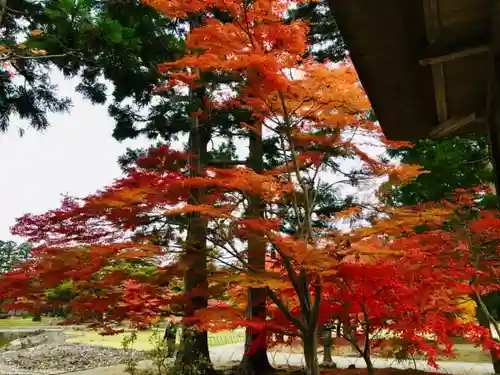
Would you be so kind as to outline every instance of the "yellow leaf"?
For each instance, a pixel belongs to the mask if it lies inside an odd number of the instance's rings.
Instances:
[[[21,44],[17,47],[20,49],[25,49],[26,47],[26,45],[25,44]]]

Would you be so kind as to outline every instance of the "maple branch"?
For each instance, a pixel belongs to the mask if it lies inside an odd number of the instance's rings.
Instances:
[[[317,198],[318,193],[318,189],[313,189],[311,193],[312,193],[310,198],[311,198],[312,205],[314,206]],[[318,175],[320,170],[321,164],[320,165],[319,163],[314,172],[312,179],[313,185]],[[321,180],[317,182],[319,186]]]
[[[207,256],[211,259],[218,261],[227,266],[239,272],[243,272],[246,270],[235,265],[228,262],[227,262],[220,257],[214,256],[210,254],[207,254]]]
[[[217,242],[209,238],[206,239],[211,242],[215,245],[220,247],[236,258],[241,262],[243,266],[247,268],[247,270],[252,271],[253,273],[253,271],[248,265],[245,261],[245,260],[232,245],[228,245],[232,248],[233,251],[230,250],[224,246],[221,246],[220,243]]]
[[[285,132],[288,140],[292,162],[294,165],[295,172],[298,181],[303,191],[305,200],[305,213],[304,217],[306,226],[305,241],[307,244],[313,237],[310,217],[311,215],[311,207],[309,199],[309,190],[307,185],[304,181],[299,167],[298,159],[291,133],[291,124],[290,119],[284,97],[281,91],[278,94],[281,104],[283,112],[283,116],[285,124]],[[295,192],[292,194],[296,194]]]
[[[217,227],[218,231],[213,233],[213,239],[207,236],[207,240],[211,242],[215,245],[218,246],[226,251],[231,255],[238,259],[242,265],[250,271],[255,272],[248,264],[245,260],[243,256],[241,256],[239,251],[229,240],[225,239],[221,236],[222,231],[218,222],[214,221],[214,223]],[[226,248],[227,244],[231,249]]]
[[[285,141],[283,135],[278,131],[278,139],[279,139],[283,154],[285,169],[288,182],[293,185],[293,180],[292,175],[288,161],[286,150]],[[299,231],[302,231],[303,225],[300,212],[297,196],[295,189],[292,189],[291,195],[292,197],[292,206]]]
[[[298,282],[296,273],[294,269],[288,256],[285,255],[278,246],[274,246],[274,247],[282,259],[289,278],[293,286],[296,291],[300,291],[299,284]]]
[[[318,323],[319,313],[321,305],[322,297],[322,287],[319,279],[318,282],[315,288],[315,297],[313,306],[311,312],[312,318],[310,322],[309,323],[309,330],[313,330],[317,324]]]
[[[351,304],[350,302],[346,302],[345,304],[344,302],[344,309],[345,311],[343,319],[339,316],[339,323],[341,323],[343,328],[342,332],[342,336],[358,351],[361,356],[364,356],[364,354],[357,342],[352,334],[352,329],[349,318],[349,311]],[[342,323],[341,320],[345,320]]]
[[[248,19],[248,15],[247,8],[243,3],[243,8],[244,16],[245,28],[244,26],[243,30],[247,35],[254,50],[255,51],[257,51],[257,49],[254,43],[254,39],[252,33],[251,33],[249,24]]]
[[[482,298],[475,287],[473,285],[473,289],[482,312],[484,313],[487,318],[489,322],[493,327],[496,332],[496,333],[500,338],[500,327],[498,323],[489,311],[488,307],[487,307]]]
[[[9,60],[18,59],[28,60],[43,59],[47,59],[59,57],[63,57],[68,56],[68,52],[63,54],[43,55],[31,56],[11,55],[1,58],[0,57],[0,62]]]
[[[363,312],[365,323],[365,335],[364,354],[364,358],[365,358],[369,357],[370,353],[370,324],[368,312],[365,304],[364,303],[360,303]]]
[[[495,330],[498,336],[500,337],[500,327],[498,323],[491,314],[488,308],[484,302],[475,285],[478,276],[474,275],[471,280],[470,284],[474,292],[479,306],[482,312],[485,316],[490,324]],[[480,261],[480,257],[477,251],[475,251],[470,234],[466,226],[464,229],[467,245],[472,253],[475,257],[474,260],[473,265],[475,269],[479,269]]]
[[[300,330],[305,333],[305,332],[307,328],[301,321],[291,314],[291,313],[286,307],[275,293],[268,287],[266,287],[266,290],[269,297],[276,305],[286,316],[296,327]],[[299,336],[302,337],[302,335]]]

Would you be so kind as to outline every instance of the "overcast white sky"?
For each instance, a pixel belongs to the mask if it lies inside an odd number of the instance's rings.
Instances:
[[[64,80],[59,74],[54,74],[54,83],[59,84],[61,95],[73,97],[74,106],[69,114],[48,116],[52,127],[42,133],[30,130],[20,139],[17,126],[26,127],[26,123],[14,118],[8,133],[0,133],[0,240],[17,239],[10,234],[9,227],[14,224],[14,219],[25,213],[42,213],[49,209],[58,207],[61,199],[61,194],[84,196],[104,186],[120,175],[117,159],[128,147],[145,146],[149,143],[145,139],[120,143],[112,138],[114,122],[108,115],[106,106],[92,105],[74,92],[74,87],[78,82],[74,80]]]

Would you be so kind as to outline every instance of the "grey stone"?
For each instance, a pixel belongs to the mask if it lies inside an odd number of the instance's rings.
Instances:
[[[29,348],[13,350],[9,349],[0,351],[0,375],[14,374],[25,375],[33,375],[37,374],[46,375],[53,375],[65,372],[69,372],[78,371],[100,367],[116,365],[125,363],[132,355],[134,359],[141,360],[144,358],[142,353],[133,351],[129,352],[119,349],[75,343],[58,344],[52,343],[44,343],[37,346],[33,346]]]
[[[21,349],[26,349],[41,345],[45,343],[52,344],[63,344],[65,341],[64,331],[60,330],[54,331],[44,331],[38,332],[34,334],[19,338],[14,340],[9,343],[8,348],[12,350]]]

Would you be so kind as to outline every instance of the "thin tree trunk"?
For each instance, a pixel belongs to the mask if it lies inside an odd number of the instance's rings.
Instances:
[[[375,370],[374,369],[373,364],[371,360],[371,357],[368,352],[368,354],[363,355],[363,357],[365,361],[367,367],[367,371],[368,375],[373,375]]]
[[[374,371],[373,365],[371,359],[371,348],[370,335],[371,323],[369,317],[369,313],[366,305],[362,304],[362,308],[365,322],[365,336],[363,353],[363,357],[367,365],[368,375],[373,375]]]
[[[490,320],[488,317],[489,312],[483,301],[477,296],[479,295],[474,295],[473,298],[476,303],[476,316],[478,321],[481,326],[490,330]],[[500,356],[499,358],[493,350],[490,353],[493,367],[495,374],[500,374]]]
[[[319,365],[317,355],[317,329],[313,329],[315,330],[306,333],[303,338],[303,346],[305,362],[305,375],[319,375],[320,371],[319,370]]]
[[[266,332],[257,332],[247,329],[245,343],[245,354],[240,365],[240,373],[247,375],[254,375],[267,373],[273,371],[267,355],[267,338],[259,335],[266,335]],[[251,235],[248,239],[248,264],[251,269],[257,271],[264,271],[266,258],[267,242],[265,238],[259,235]],[[266,304],[267,294],[265,288],[248,288],[248,317],[251,319],[260,319],[265,320],[266,316]],[[262,137],[260,133],[251,132],[250,136],[249,155],[248,166],[258,173],[263,172],[263,156]],[[258,195],[249,197],[248,217],[263,217],[265,208],[262,200]]]

